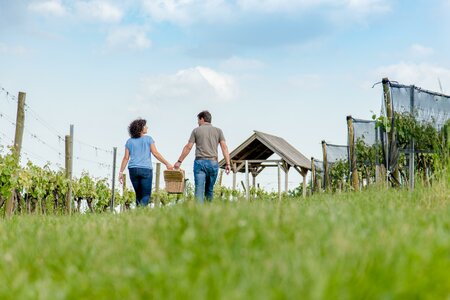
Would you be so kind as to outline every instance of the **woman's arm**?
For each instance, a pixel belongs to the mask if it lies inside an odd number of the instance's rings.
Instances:
[[[128,148],[125,147],[125,153],[123,158],[122,161],[119,173],[119,181],[122,185],[123,183],[123,172],[127,164],[128,164],[129,158],[130,157]]]
[[[157,159],[162,163],[165,164],[166,168],[169,170],[173,170],[173,166],[166,160],[164,158],[157,150],[155,144],[153,143],[150,148],[151,152],[155,157]]]

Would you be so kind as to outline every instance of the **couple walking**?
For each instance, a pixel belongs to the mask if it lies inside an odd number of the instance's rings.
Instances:
[[[194,144],[196,145],[194,166],[195,198],[203,204],[205,197],[207,201],[212,201],[214,185],[218,174],[218,146],[220,145],[223,155],[226,161],[226,174],[230,173],[230,157],[222,130],[211,125],[212,117],[208,111],[202,111],[197,115],[198,121],[198,126],[192,132],[188,142],[184,147],[176,163],[172,166],[157,150],[154,141],[151,136],[146,135],[148,131],[146,120],[142,119],[133,120],[128,128],[130,136],[125,145],[125,153],[121,165],[119,175],[119,182],[123,184],[123,173],[128,163],[129,176],[136,194],[136,206],[145,206],[149,203],[151,196],[153,172],[151,158],[151,153],[158,160],[165,165],[168,170],[179,169],[184,160],[190,152]]]

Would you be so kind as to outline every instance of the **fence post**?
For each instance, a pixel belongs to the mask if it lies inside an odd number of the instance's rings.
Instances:
[[[115,174],[116,168],[116,163],[117,151],[117,147],[113,147],[113,161],[112,180],[112,193],[110,205],[110,211],[113,212],[114,212],[115,200],[115,182],[116,172]]]
[[[311,157],[311,194],[314,194],[316,186],[316,180],[315,176],[316,176],[315,172],[315,168],[314,157]]]
[[[414,140],[415,139],[411,138],[410,143],[409,164],[409,173],[410,179],[409,181],[411,190],[414,189],[415,181],[415,149]],[[414,92],[415,88],[413,84],[410,89],[410,112],[412,117],[414,117]]]
[[[322,143],[323,157],[324,176],[324,188],[325,190],[329,190],[330,184],[329,172],[328,167],[326,143],[323,139]]]
[[[26,93],[22,92],[19,92],[18,99],[18,103],[16,121],[16,126],[14,144],[14,153],[17,158],[17,165],[20,161],[20,156],[22,145],[24,128],[25,112],[24,108],[25,106]],[[14,210],[14,206],[16,199],[15,191],[13,188],[11,195],[7,200],[5,210],[7,216],[11,216]]]
[[[351,174],[352,186],[355,191],[359,191],[359,177],[357,167],[357,161],[355,145],[355,137],[354,132],[353,119],[351,115],[350,115],[348,116],[347,116],[348,138],[348,143],[350,158]]]
[[[219,175],[218,182],[219,186],[222,186],[223,174],[224,171],[222,170],[220,170]]]
[[[154,205],[155,207],[159,205],[160,203],[159,195],[160,187],[160,179],[161,167],[161,163],[156,163],[156,167],[155,182],[155,190]]]
[[[68,190],[66,195],[66,199],[65,203],[66,213],[71,214],[71,210],[72,188],[72,166],[73,154],[71,150],[72,148],[72,143],[71,136],[66,134],[65,139],[65,173],[66,177],[69,181],[69,185]]]
[[[389,143],[393,143],[395,138],[395,133],[394,114],[392,104],[390,91],[389,80],[388,78],[384,78],[382,79],[384,98],[386,108],[386,112],[388,119],[391,128],[388,134],[388,152],[394,147],[389,147]],[[398,163],[397,165],[392,173],[392,177],[393,177],[395,181],[395,185],[399,185],[400,183]],[[386,168],[388,172],[390,168],[389,164],[389,161],[386,162]],[[391,157],[391,155],[388,156]]]
[[[122,198],[125,199],[126,189],[126,174],[123,174],[122,176],[123,180],[122,193]],[[121,206],[121,211],[122,213],[125,209],[125,204],[124,202]]]

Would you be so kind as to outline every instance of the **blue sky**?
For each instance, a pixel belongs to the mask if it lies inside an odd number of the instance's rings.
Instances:
[[[336,144],[346,144],[346,115],[366,119],[380,110],[381,86],[371,87],[383,77],[437,91],[441,80],[444,93],[450,91],[450,60],[449,55],[450,1],[320,0],[208,0],[94,0],[76,1],[54,0],[0,1],[0,86],[15,95],[20,91],[27,92],[27,102],[40,119],[27,117],[29,133],[25,133],[24,148],[34,153],[33,162],[42,165],[47,159],[55,166],[62,161],[58,153],[64,149],[54,131],[67,135],[69,124],[74,124],[76,135],[80,142],[75,144],[75,155],[81,158],[75,162],[75,174],[84,169],[99,177],[111,173],[109,169],[88,160],[110,164],[112,159],[109,153],[92,150],[91,144],[108,150],[116,145],[123,154],[127,124],[136,117],[147,118],[153,136],[161,153],[174,163],[196,122],[196,114],[203,109],[211,110],[214,124],[223,129],[231,151],[256,130],[282,136],[308,157],[321,157],[321,139]],[[0,112],[15,117],[15,105],[0,92]],[[13,126],[0,117],[2,145],[13,135]],[[260,178],[268,189],[276,187],[274,173],[269,171]],[[292,187],[301,180],[293,173],[289,180]],[[190,170],[193,159],[192,153],[183,167]],[[33,138],[32,134],[38,135],[47,145]]]

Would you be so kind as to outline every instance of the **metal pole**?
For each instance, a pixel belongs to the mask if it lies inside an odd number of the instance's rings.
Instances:
[[[116,172],[115,174],[116,166],[116,161],[117,151],[117,147],[114,147],[113,150],[113,162],[112,179],[112,195],[111,199],[110,208],[111,212],[114,212],[114,208],[115,192],[115,180]]]

